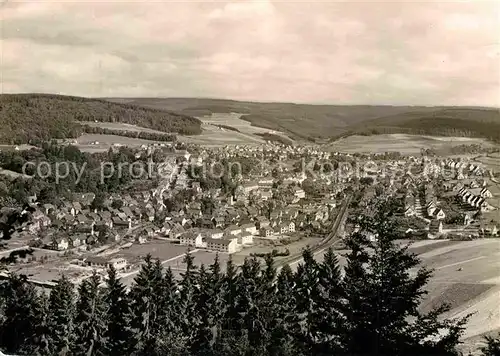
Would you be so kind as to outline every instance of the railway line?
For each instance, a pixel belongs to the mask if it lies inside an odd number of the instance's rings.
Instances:
[[[338,234],[339,230],[342,226],[347,216],[349,204],[353,196],[348,196],[344,202],[337,216],[332,224],[331,228],[331,232],[320,242],[312,247],[311,250],[314,256],[321,253],[341,240],[338,239]],[[302,254],[298,253],[291,256],[286,257],[276,262],[277,268],[280,269],[281,267],[299,262],[302,258]]]

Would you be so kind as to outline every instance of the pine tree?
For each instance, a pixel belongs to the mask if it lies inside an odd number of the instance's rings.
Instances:
[[[344,286],[343,286],[341,269],[339,265],[338,259],[332,248],[329,248],[325,254],[323,260],[318,266],[319,272],[317,309],[316,314],[315,332],[318,339],[318,345],[317,354],[334,354],[338,352],[338,331],[342,326],[344,319],[341,312],[341,306],[343,295]]]
[[[256,303],[260,324],[258,329],[254,331],[255,336],[251,335],[258,340],[259,346],[268,350],[271,345],[271,338],[278,310],[276,304],[276,292],[277,288],[276,281],[277,273],[276,268],[274,265],[274,259],[270,254],[265,256],[265,265],[262,270],[258,283],[256,294]]]
[[[193,340],[195,337],[195,333],[199,326],[199,320],[196,308],[196,296],[199,290],[199,275],[197,267],[194,263],[194,257],[188,252],[183,259],[183,263],[186,265],[185,270],[181,275],[181,280],[179,284],[179,289],[180,289],[178,301],[179,301],[179,314],[181,317],[179,324],[184,335],[189,340]]]
[[[344,282],[346,303],[342,308],[346,320],[341,329],[340,342],[345,354],[368,355],[417,355],[426,354],[453,355],[466,319],[438,321],[437,317],[443,309],[427,315],[420,314],[418,308],[425,293],[424,288],[432,273],[424,268],[418,269],[414,277],[410,276],[409,270],[418,268],[419,260],[405,248],[395,245],[379,226],[379,240],[375,243],[370,243],[360,234],[354,234],[347,243],[351,251],[348,255]],[[439,329],[448,331],[448,336],[440,337]]]
[[[484,356],[500,356],[500,335],[498,335],[497,338],[490,336],[485,337],[486,346],[482,347],[481,351]]]
[[[273,308],[273,318],[270,327],[271,332],[268,350],[270,356],[283,356],[300,355],[300,353],[296,350],[297,346],[295,341],[295,337],[300,330],[299,320],[297,316],[295,296],[295,281],[293,273],[289,265],[284,265],[277,277],[274,305]]]
[[[136,338],[135,343],[135,354],[138,355],[150,356],[159,355],[160,342],[159,335],[160,334],[159,315],[160,314],[158,300],[161,296],[162,290],[162,271],[158,269],[158,265],[153,260],[149,254],[145,259],[131,289],[130,295],[132,303],[132,314],[131,325]]]
[[[216,355],[215,347],[221,332],[221,323],[224,313],[225,306],[222,293],[223,279],[218,254],[207,272],[202,265],[199,272],[199,286],[198,293],[196,297],[196,309],[197,309],[200,323],[195,336],[191,343],[191,354],[196,355],[201,355],[205,356]]]
[[[253,355],[263,355],[268,341],[268,335],[266,328],[266,319],[259,298],[265,295],[265,289],[264,278],[261,278],[261,267],[258,261],[254,258],[250,259],[246,259],[244,263],[241,267],[241,272],[238,282],[238,289],[237,310],[240,317],[239,324],[241,330],[245,330],[249,346],[249,353]],[[240,337],[245,335],[239,334]]]
[[[15,353],[32,355],[36,348],[41,335],[41,331],[38,326],[43,325],[45,314],[45,309],[43,305],[43,301],[37,293],[33,286],[28,283],[25,275],[20,276],[11,274],[2,287],[3,311],[3,318],[0,330],[0,348],[9,353]]]
[[[239,277],[237,272],[237,268],[230,256],[226,264],[226,271],[223,277],[222,284],[222,296],[225,307],[221,323],[222,324],[220,336],[217,341],[216,348],[218,354],[223,355],[229,355],[228,353],[232,346],[239,340],[241,332],[239,327],[240,323],[240,317],[237,306],[239,289],[238,287]],[[239,355],[235,350],[235,355]]]
[[[78,356],[87,356],[102,355],[104,351],[106,326],[105,315],[104,292],[100,286],[100,278],[95,272],[89,279],[82,282],[79,288],[78,301],[76,305],[75,328],[75,340],[73,343],[73,355]]]
[[[188,356],[187,337],[182,333],[182,329],[179,321],[182,317],[179,312],[180,309],[179,304],[178,286],[170,267],[165,272],[162,280],[161,291],[162,289],[161,296],[157,302],[161,311],[158,322],[161,327],[160,333],[161,345],[161,349],[170,356]]]
[[[319,298],[319,267],[317,262],[314,258],[310,249],[303,250],[303,263],[299,264],[295,277],[296,312],[300,320],[301,331],[297,335],[297,341],[301,348],[303,355],[315,355],[317,351],[316,345],[318,341],[318,324],[322,323],[318,318],[324,317],[319,314],[318,304]]]
[[[39,293],[39,302],[37,305],[37,314],[43,316],[38,320],[37,320],[35,336],[33,339],[33,349],[27,354],[34,356],[43,356],[49,354],[48,335],[49,331],[48,326],[48,316],[49,300],[48,295],[44,292]]]
[[[74,286],[64,275],[54,287],[51,291],[49,300],[48,321],[48,344],[51,355],[59,355],[57,356],[69,355],[73,337],[74,324],[73,323],[75,311],[74,298]]]
[[[104,335],[105,344],[104,345],[104,354],[109,356],[118,355],[127,355],[131,353],[131,347],[132,334],[130,330],[130,313],[129,300],[124,286],[117,277],[116,270],[111,266],[108,271],[108,276],[104,298],[105,308],[105,314],[104,319],[106,323],[106,331]]]

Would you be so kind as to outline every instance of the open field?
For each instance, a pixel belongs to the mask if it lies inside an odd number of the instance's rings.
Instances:
[[[424,310],[436,305],[443,301],[451,304],[452,310],[445,315],[452,318],[462,317],[470,313],[474,313],[470,319],[464,337],[465,342],[463,348],[466,353],[477,349],[476,337],[500,328],[500,311],[498,307],[500,299],[500,239],[486,239],[467,242],[459,242],[445,247],[441,247],[421,255],[424,264],[435,270],[434,276],[428,286],[429,295],[422,306]]]
[[[0,175],[3,175],[9,178],[14,179],[21,177],[28,179],[32,178],[31,176],[27,175],[26,175],[9,170],[1,168],[0,169]]]
[[[119,254],[131,261],[135,260],[139,261],[147,255],[150,254],[154,258],[164,261],[185,253],[187,249],[185,246],[176,245],[168,242],[156,240],[143,244],[134,244],[130,247],[126,249],[121,250]]]
[[[206,124],[219,125],[224,125],[232,127],[236,129],[241,133],[247,135],[251,135],[252,138],[258,138],[257,134],[273,134],[281,136],[290,139],[286,134],[282,132],[256,126],[252,126],[252,122],[240,119],[243,114],[239,113],[217,113],[210,116],[196,117],[201,121]]]
[[[222,270],[225,270],[226,264],[229,258],[229,254],[223,253],[218,253],[210,251],[204,250],[192,250],[191,254],[194,258],[194,264],[199,267],[203,264],[206,268],[207,267],[212,264],[218,255]],[[186,265],[183,261],[184,254],[179,258],[173,259],[163,264],[164,267],[166,268],[170,267],[174,272],[181,273],[186,270]],[[183,253],[187,252],[186,246],[181,246],[185,249]]]
[[[77,143],[76,145],[81,151],[88,152],[105,152],[111,147],[116,144],[132,147],[138,147],[144,144],[149,144],[158,143],[161,141],[156,141],[141,139],[127,137],[115,135],[87,134],[84,134],[76,139]],[[98,144],[93,144],[94,142],[98,142]]]
[[[328,148],[334,151],[349,153],[371,153],[400,152],[403,154],[411,155],[420,154],[420,150],[424,148],[428,149],[441,150],[464,144],[480,144],[486,147],[493,147],[495,145],[483,139],[476,138],[456,137],[430,136],[399,134],[384,134],[382,135],[360,136],[355,135],[340,139],[328,145]]]
[[[177,135],[178,141],[183,142],[198,144],[206,146],[221,146],[233,144],[248,145],[263,144],[263,139],[255,135],[255,133],[269,132],[269,130],[251,126],[249,122],[239,119],[242,114],[215,114],[210,117],[200,117],[202,132],[200,135],[187,136]],[[156,141],[138,139],[123,137],[125,139],[129,139],[129,141],[118,139],[116,135],[92,135],[86,134],[78,137],[78,142],[92,142],[94,139],[103,144],[102,148],[97,145],[93,145],[90,147],[81,147],[85,150],[99,151],[115,143],[120,143],[129,146],[135,146]],[[123,123],[93,122],[86,121],[81,123],[89,126],[115,130],[121,130],[133,132],[143,132],[161,134],[165,134],[163,132],[134,125]],[[240,131],[240,132],[220,128],[215,125],[225,125],[233,127]]]
[[[189,143],[203,145],[201,146],[213,147],[229,145],[258,145],[264,143],[264,141],[258,137],[253,135],[220,128],[214,125],[205,122],[201,124],[202,132],[200,135],[192,136],[186,136],[178,135],[178,141]]]
[[[242,133],[250,134],[263,133],[269,132],[273,130],[252,126],[250,122],[239,119],[244,114],[238,113],[215,113],[209,116],[196,117],[201,121],[206,124],[221,125],[225,125],[233,127],[237,129]]]
[[[491,155],[477,157],[475,160],[483,164],[486,168],[494,171],[495,172],[500,172],[500,153],[495,153],[497,154],[489,154]]]
[[[461,242],[457,241],[444,244],[436,240],[435,247],[419,255],[425,266],[434,270],[434,275],[427,287],[429,293],[422,306],[422,310],[427,310],[443,302],[449,303],[452,309],[445,315],[452,318],[464,316],[470,313],[475,313],[470,319],[463,339],[468,339],[487,332],[500,328],[500,311],[498,307],[500,298],[500,239],[484,239],[480,240]],[[432,247],[432,243],[427,246]]]
[[[10,151],[17,150],[21,151],[25,150],[29,150],[36,147],[36,146],[31,145],[27,144],[23,144],[19,145],[0,145],[0,151],[4,150],[6,151]]]
[[[92,127],[99,127],[104,129],[119,130],[135,132],[144,132],[161,134],[165,134],[165,132],[138,126],[136,125],[124,123],[99,122],[89,121],[82,121],[79,123]]]

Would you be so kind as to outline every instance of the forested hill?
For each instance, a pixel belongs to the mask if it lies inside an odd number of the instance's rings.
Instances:
[[[441,108],[441,109],[429,112],[423,111],[410,112],[396,115],[382,117],[366,121],[361,124],[351,126],[347,132],[341,135],[343,137],[355,134],[367,135],[393,133],[399,133],[448,136],[479,137],[489,139],[496,142],[500,142],[500,110],[491,108]]]
[[[79,136],[82,132],[82,127],[77,121],[122,122],[170,133],[176,133],[190,135],[201,133],[201,122],[197,119],[190,116],[163,110],[140,107],[135,105],[114,103],[102,100],[79,97],[42,94],[1,94],[0,99],[0,143],[9,144],[17,144],[50,139],[73,138]]]
[[[490,138],[500,134],[500,113],[498,109],[475,107],[443,107],[371,105],[319,105],[284,103],[269,103],[197,98],[129,98],[125,99],[109,98],[110,101],[131,103],[151,108],[165,109],[189,115],[200,116],[216,113],[243,113],[241,119],[251,122],[252,125],[285,132],[291,137],[299,139],[322,141],[358,133],[365,134],[390,133],[410,133],[434,135],[467,135]]]

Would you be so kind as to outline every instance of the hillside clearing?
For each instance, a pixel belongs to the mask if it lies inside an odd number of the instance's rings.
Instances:
[[[164,132],[156,130],[135,125],[132,124],[122,123],[100,122],[88,121],[80,121],[79,123],[83,125],[87,125],[93,127],[98,127],[106,129],[119,130],[135,132],[145,132],[152,133],[163,134]]]
[[[178,141],[210,147],[213,147],[229,145],[255,145],[262,144],[264,141],[253,135],[226,129],[220,128],[214,125],[207,123],[202,123],[202,132],[200,135],[192,136],[186,136],[178,135]]]
[[[127,137],[115,135],[87,134],[77,137],[75,146],[84,152],[94,153],[99,152],[104,152],[108,150],[114,145],[121,145],[131,147],[138,147],[145,144],[161,143],[158,141],[154,141]]]

